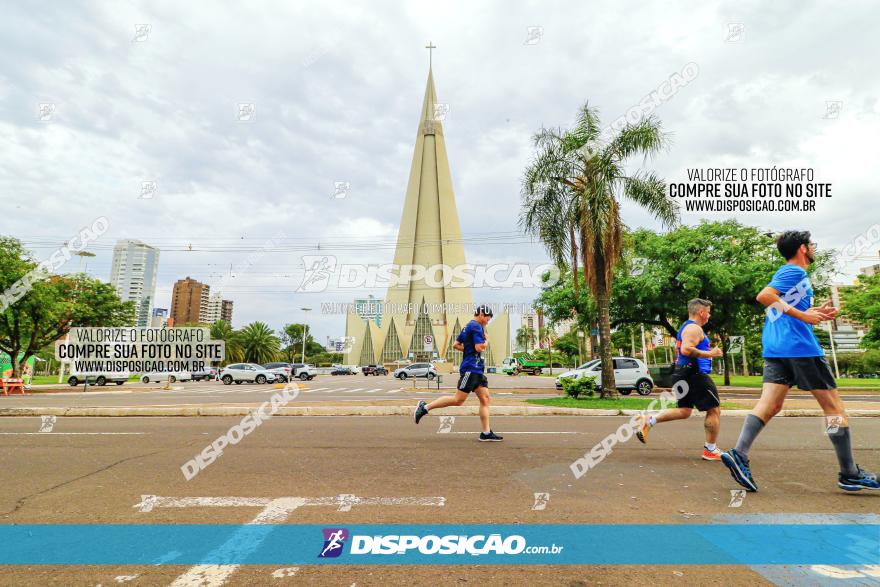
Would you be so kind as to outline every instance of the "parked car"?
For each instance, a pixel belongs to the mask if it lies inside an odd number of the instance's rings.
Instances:
[[[240,384],[245,381],[261,384],[274,382],[276,378],[274,373],[257,364],[249,363],[228,364],[221,372],[220,379],[226,385],[230,385],[233,383]]]
[[[431,380],[438,376],[438,373],[433,365],[429,363],[414,363],[410,365],[393,371],[393,376],[399,379],[404,380],[410,377],[424,377]]]
[[[330,373],[332,375],[353,375],[355,374],[354,370],[350,367],[339,366],[333,368]]]
[[[205,369],[200,371],[195,371],[191,373],[193,381],[207,381],[216,379],[218,369],[214,367],[209,367]]]
[[[140,378],[141,383],[168,381],[172,383],[179,381],[183,382],[192,380],[193,378],[192,373],[185,371],[163,372],[153,372],[143,373]]]
[[[290,365],[291,371],[291,378],[298,378],[303,381],[308,380],[312,380],[317,374],[314,366],[310,364],[297,363],[293,363]]]
[[[94,373],[77,374],[71,375],[66,382],[71,386],[76,386],[87,381],[88,383],[103,386],[110,382],[120,385],[124,384],[128,379],[128,373],[123,373],[92,372]]]
[[[283,383],[289,382],[291,370],[291,364],[284,362],[274,362],[265,364],[262,366],[276,375],[276,381]]]
[[[613,357],[613,363],[615,378],[615,383],[618,390],[622,395],[629,395],[634,388],[640,395],[649,395],[654,387],[654,383],[646,366],[641,360],[628,357]],[[601,361],[597,359],[583,364],[575,369],[561,374],[556,380],[556,389],[562,389],[562,379],[577,378],[586,376],[595,378],[596,385],[601,386]]]
[[[365,376],[370,375],[388,375],[388,370],[382,365],[368,365],[361,367],[361,371]]]

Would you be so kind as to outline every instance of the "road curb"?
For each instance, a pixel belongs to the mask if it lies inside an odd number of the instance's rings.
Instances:
[[[66,417],[180,417],[213,416],[217,417],[246,416],[256,407],[237,406],[123,406],[119,407],[0,407],[0,417],[28,417],[50,415]],[[412,416],[413,406],[297,406],[280,408],[276,416]],[[630,416],[641,414],[640,410],[596,409],[532,406],[497,406],[492,408],[492,416],[550,416],[557,415],[572,416]],[[478,406],[460,406],[435,410],[434,414],[466,416],[478,416]],[[776,417],[820,417],[824,415],[821,410],[784,410]],[[854,417],[880,417],[880,410],[849,410],[848,415]],[[727,410],[722,413],[727,416],[746,416],[750,410]]]

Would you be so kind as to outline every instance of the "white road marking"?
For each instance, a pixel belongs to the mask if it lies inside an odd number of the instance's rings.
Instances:
[[[325,393],[329,393],[335,390],[328,388],[327,388],[322,391]],[[337,390],[340,391],[341,391],[345,389],[343,388],[339,389]]]
[[[54,436],[69,435],[143,435],[148,433],[140,432],[53,432],[50,434]],[[47,434],[44,432],[0,432],[0,435],[42,435]]]
[[[364,388],[352,388],[354,389],[346,390],[346,393],[351,393],[364,390]]]
[[[269,525],[284,522],[293,511],[303,506],[338,506],[338,511],[349,511],[353,505],[386,505],[445,506],[445,497],[359,497],[348,493],[332,497],[308,498],[302,497],[256,498],[228,497],[195,497],[173,498],[150,495],[141,495],[141,502],[132,506],[142,512],[148,512],[157,507],[261,507],[265,508],[247,525]],[[170,587],[221,587],[240,566],[236,564],[195,565],[174,580]],[[210,553],[209,557],[222,557],[243,558],[256,549],[262,541],[252,532],[237,532],[222,545]],[[266,535],[274,528],[267,526]]]
[[[397,393],[401,390],[397,389],[392,389],[387,392],[389,393]]]
[[[581,432],[571,431],[506,431],[502,434],[551,434],[549,435],[558,434],[585,434]],[[449,433],[456,434],[477,434],[477,432],[453,431]]]
[[[367,393],[373,393],[384,390],[382,389],[384,388],[377,388],[369,390],[368,389]]]

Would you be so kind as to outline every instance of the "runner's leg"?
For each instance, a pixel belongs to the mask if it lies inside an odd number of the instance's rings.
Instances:
[[[859,473],[852,454],[851,437],[845,408],[837,390],[820,389],[811,391],[826,416],[826,429],[836,453],[840,467],[840,472],[846,475],[855,475]]]
[[[460,406],[466,401],[468,394],[458,389],[454,395],[439,398],[433,401],[426,406],[429,411],[435,409],[453,406]]]
[[[747,457],[750,448],[755,439],[767,423],[781,410],[790,386],[785,384],[764,383],[761,396],[758,402],[746,419],[743,425],[740,436],[735,447],[736,451]]]
[[[487,433],[491,430],[489,421],[490,397],[488,388],[480,386],[474,392],[480,402],[479,415],[483,433]]]

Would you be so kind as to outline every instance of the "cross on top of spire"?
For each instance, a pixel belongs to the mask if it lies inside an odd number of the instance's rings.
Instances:
[[[434,45],[433,45],[432,41],[429,41],[428,45],[424,47],[429,50],[429,70],[432,66],[432,50],[438,48]]]

